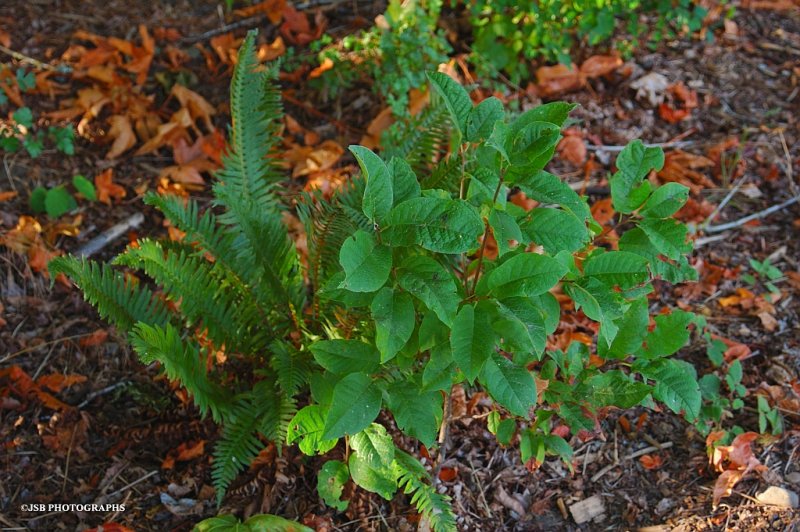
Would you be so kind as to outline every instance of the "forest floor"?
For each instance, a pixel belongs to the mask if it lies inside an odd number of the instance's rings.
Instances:
[[[75,251],[110,227],[144,214],[143,224],[127,228],[93,257],[109,260],[135,237],[165,234],[160,218],[140,201],[147,189],[187,191],[197,198],[208,198],[208,184],[224,128],[232,49],[248,27],[261,27],[261,42],[274,43],[277,35],[313,34],[325,20],[335,38],[368,24],[385,7],[376,2],[344,2],[300,13],[305,23],[281,31],[265,18],[241,17],[231,33],[218,31],[223,13],[215,2],[182,0],[163,2],[9,0],[0,4],[0,46],[53,65],[76,56],[84,68],[68,73],[38,68],[36,90],[20,96],[37,117],[68,118],[78,125],[74,156],[62,155],[49,147],[36,159],[23,152],[0,154],[0,460],[0,530],[83,530],[105,524],[102,530],[189,530],[199,519],[217,514],[210,476],[210,451],[218,434],[212,422],[201,420],[182,393],[140,362],[116,333],[101,321],[75,288],[48,280],[42,267],[54,253]],[[682,419],[664,410],[611,411],[592,434],[571,440],[576,449],[573,473],[553,458],[532,472],[521,463],[517,449],[500,447],[486,427],[487,400],[473,390],[456,390],[447,456],[436,478],[438,488],[452,497],[462,530],[798,530],[800,510],[761,504],[755,496],[770,485],[800,491],[800,202],[723,231],[703,226],[712,214],[714,227],[756,213],[800,195],[800,10],[743,9],[709,40],[687,39],[663,42],[655,51],[643,47],[615,71],[545,99],[535,85],[512,91],[524,109],[555,98],[579,103],[568,135],[550,169],[590,195],[595,218],[610,229],[606,178],[618,149],[632,139],[665,144],[667,165],[654,179],[687,183],[693,195],[679,217],[699,228],[692,263],[701,275],[698,283],[660,290],[661,303],[702,313],[726,346],[725,363],[741,360],[746,405],[726,425],[759,432],[758,396],[782,414],[783,434],[759,438],[751,448],[765,470],[747,474],[715,508],[711,499],[718,474],[709,465],[705,438]],[[231,489],[220,510],[245,514],[268,512],[299,520],[319,530],[414,530],[418,517],[402,494],[389,501],[359,490],[344,514],[326,507],[316,494],[316,460],[270,445]],[[366,83],[359,83],[335,100],[306,85],[312,65],[281,77],[288,119],[285,145],[294,175],[287,187],[333,186],[355,168],[342,147],[360,142],[384,106]],[[78,210],[54,220],[32,213],[28,199],[34,187],[67,184],[76,173],[95,178],[101,202],[80,202]],[[23,503],[125,503],[125,512],[23,512]],[[168,132],[158,130],[176,110],[189,112],[195,143],[169,146]],[[679,353],[703,374],[714,370],[699,341]],[[778,292],[772,294],[763,275],[750,282],[753,261],[767,260],[781,272],[771,281]],[[203,98],[170,96],[166,88],[179,79]],[[147,152],[130,128],[141,138],[142,127],[162,135]],[[564,323],[560,334],[581,334],[581,323]],[[578,525],[582,508],[593,520]],[[19,57],[4,56],[16,68]]]

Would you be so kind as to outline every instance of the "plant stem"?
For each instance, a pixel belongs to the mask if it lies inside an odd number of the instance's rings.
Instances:
[[[473,295],[476,289],[479,279],[481,273],[482,265],[490,227],[488,218],[487,218],[482,242],[477,261],[477,267],[471,291],[468,295]],[[493,196],[492,202],[493,206],[496,201],[503,183],[504,175],[501,173],[498,183]]]

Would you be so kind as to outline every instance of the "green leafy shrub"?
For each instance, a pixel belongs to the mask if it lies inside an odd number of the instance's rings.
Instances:
[[[225,426],[215,450],[212,474],[220,500],[237,473],[251,462],[267,440],[298,446],[305,455],[325,455],[344,441],[346,460],[329,460],[318,472],[319,494],[339,511],[348,506],[340,497],[348,480],[389,500],[401,489],[436,531],[456,529],[448,498],[434,490],[429,473],[411,453],[399,448],[378,417],[384,408],[407,437],[435,448],[452,386],[463,383],[484,389],[496,402],[488,424],[503,445],[518,441],[523,461],[540,464],[548,454],[571,460],[572,446],[552,429],[564,423],[574,432],[595,429],[600,408],[661,404],[695,422],[700,416],[702,397],[693,366],[672,356],[688,341],[695,316],[677,309],[651,318],[648,300],[657,277],[671,284],[695,277],[686,257],[691,250],[686,227],[671,217],[687,200],[687,188],[673,183],[656,189],[646,177],[664,164],[663,152],[634,141],[619,154],[616,173],[610,179],[612,200],[625,228],[616,250],[594,245],[600,232],[584,199],[544,168],[551,158],[572,105],[554,102],[511,117],[495,97],[474,105],[464,88],[442,73],[429,75],[434,101],[383,159],[363,146],[350,147],[362,174],[330,199],[308,194],[295,202],[307,234],[307,255],[301,260],[281,219],[289,203],[277,192],[281,176],[271,155],[281,111],[272,71],[255,63],[252,32],[243,44],[231,87],[231,144],[215,183],[213,207],[202,212],[197,202],[151,194],[145,198],[186,235],[182,244],[142,239],[113,262],[143,272],[161,288],[158,293],[109,266],[67,256],[52,260],[50,270],[71,277],[101,314],[125,333],[144,364],[158,362],[169,379],[178,380],[190,393],[198,409]],[[574,342],[564,351],[547,348],[547,337],[557,329],[563,311],[552,291],[558,286],[587,317],[599,324],[595,346]],[[542,205],[527,212],[506,199],[519,188]],[[207,359],[224,348],[228,363],[208,367]],[[496,258],[486,252],[490,234],[499,245]]]
[[[56,218],[71,211],[77,207],[77,202],[74,195],[69,191],[65,185],[60,185],[49,189],[41,186],[36,187],[31,193],[29,200],[29,204],[33,212],[38,214],[46,212],[51,218]],[[96,201],[97,197],[95,187],[93,183],[81,175],[75,175],[72,180],[72,184],[76,191],[84,198],[91,201]]]
[[[480,0],[469,3],[474,36],[473,60],[491,74],[505,70],[516,83],[528,76],[527,60],[540,58],[568,64],[577,42],[584,42],[591,47],[613,38],[621,28],[634,39],[644,37],[652,44],[675,37],[677,33],[685,29],[692,32],[699,30],[708,11],[698,3],[691,0],[531,0],[523,2],[504,0],[497,1]],[[621,39],[614,43],[625,51],[633,44]],[[652,17],[650,24],[642,24],[641,15]]]
[[[447,60],[450,47],[441,30],[436,27],[442,5],[441,1],[414,0],[405,2],[391,0],[384,15],[385,27],[375,26],[354,36],[344,37],[341,46],[329,46],[320,52],[320,60],[330,59],[334,65],[332,69],[325,72],[318,82],[320,87],[333,92],[338,92],[350,86],[364,74],[371,80],[375,93],[384,98],[397,116],[408,116],[409,90],[424,86],[426,82],[426,73]]]
[[[51,126],[44,130],[34,128],[34,115],[29,107],[21,107],[12,113],[12,124],[8,127],[0,130],[0,149],[7,152],[13,153],[24,147],[28,154],[35,159],[44,151],[46,141],[50,141],[58,151],[67,155],[74,155],[74,132],[72,126],[68,125],[63,127]]]

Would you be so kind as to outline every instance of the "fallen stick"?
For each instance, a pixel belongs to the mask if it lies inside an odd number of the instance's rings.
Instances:
[[[609,465],[602,469],[591,478],[591,482],[595,482],[611,470],[628,460],[634,459],[652,452],[656,452],[673,447],[673,442],[669,441],[668,442],[660,443],[660,447],[654,446],[647,447],[627,455],[617,462]]]
[[[800,195],[797,195],[779,204],[731,222],[714,226],[708,226],[703,229],[705,233],[716,233],[740,227],[753,220],[764,218],[789,206],[800,201]]]
[[[137,227],[143,223],[145,216],[141,213],[136,213],[125,220],[113,226],[88,242],[74,253],[79,257],[87,258],[101,250],[129,230]]]

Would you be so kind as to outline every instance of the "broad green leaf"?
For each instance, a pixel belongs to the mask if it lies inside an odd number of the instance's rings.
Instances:
[[[331,406],[326,419],[322,439],[337,439],[343,436],[356,434],[371,424],[380,411],[382,399],[381,391],[367,374],[361,373],[352,373],[341,379],[335,386]]]
[[[279,516],[267,514],[259,514],[251,517],[242,524],[248,532],[314,532],[311,528],[305,526],[297,522],[286,519]]]
[[[290,422],[287,431],[287,444],[292,444],[299,441],[298,446],[303,453],[310,456],[318,453],[323,454],[332,449],[337,443],[336,439],[324,440],[321,438],[324,426],[326,409],[318,405],[308,405],[297,412]]]
[[[689,280],[697,280],[697,272],[688,262],[684,255],[674,262],[661,259],[659,252],[645,232],[638,227],[625,232],[619,240],[619,246],[620,250],[637,254],[649,261],[649,267],[654,277],[661,278],[673,284]]]
[[[567,119],[569,114],[578,105],[573,103],[559,102],[552,102],[550,103],[541,105],[527,111],[518,117],[512,124],[511,129],[515,133],[521,130],[531,123],[536,122],[549,122],[561,128]]]
[[[614,322],[619,330],[611,342],[606,338],[602,329],[597,343],[598,355],[603,358],[624,359],[629,355],[635,353],[641,348],[647,329],[649,318],[646,298],[641,298],[632,303],[623,316]]]
[[[490,136],[485,142],[486,146],[495,150],[500,154],[505,161],[510,161],[510,156],[506,147],[511,145],[509,138],[509,130],[508,125],[501,121],[497,121],[494,126]]]
[[[506,146],[512,165],[506,172],[506,180],[510,183],[516,183],[520,178],[543,169],[552,157],[561,135],[559,127],[547,122],[532,122],[520,131],[509,138],[511,145],[507,142]]]
[[[395,246],[407,246],[416,244],[433,252],[452,254],[462,253],[478,246],[478,238],[483,232],[484,226],[476,209],[464,201],[429,197],[418,197],[406,201],[393,208],[388,218],[388,229],[383,233],[386,240]]]
[[[514,182],[528,197],[542,203],[550,203],[559,205],[583,221],[591,218],[591,213],[585,199],[580,196],[557,176],[544,171],[540,171],[535,173],[526,175]]]
[[[611,251],[593,255],[584,264],[584,276],[596,278],[610,286],[618,286],[623,289],[627,289],[645,282],[648,278],[647,260],[640,256],[629,252],[619,251]]]
[[[572,467],[570,461],[573,455],[573,449],[565,439],[555,434],[544,435],[543,439],[547,454],[554,454],[563,460],[571,469]]]
[[[12,119],[15,123],[28,129],[32,127],[33,123],[33,115],[31,109],[27,107],[21,107],[12,113]]]
[[[456,285],[450,273],[436,261],[430,257],[420,256],[413,256],[404,261],[398,275],[398,282],[400,286],[425,304],[428,309],[434,312],[445,325],[451,325],[461,298],[458,295]]]
[[[497,314],[492,316],[492,328],[502,340],[502,349],[513,353],[541,355],[544,351],[547,339],[547,335],[544,315],[541,309],[536,306],[536,302],[528,297],[510,297],[497,302]]]
[[[500,421],[497,426],[495,434],[498,443],[505,446],[509,445],[516,431],[517,425],[516,420],[512,418],[508,418]]]
[[[545,293],[553,287],[567,271],[563,265],[550,257],[526,252],[508,259],[489,273],[487,284],[490,291],[500,298],[520,295],[533,296]]]
[[[524,367],[516,365],[501,355],[494,352],[483,367],[481,381],[495,401],[515,415],[528,418],[530,409],[536,404],[537,394],[535,381],[531,373]]]
[[[469,112],[466,123],[466,139],[471,142],[476,142],[489,137],[492,133],[496,122],[502,120],[505,114],[502,102],[495,97],[491,97],[484,100]]]
[[[97,201],[96,190],[94,184],[82,175],[75,175],[72,180],[73,186],[87,199],[91,201]]]
[[[340,250],[339,259],[345,273],[345,278],[339,287],[355,292],[375,292],[384,285],[388,278],[392,267],[392,255],[391,250],[388,246],[377,243],[373,236],[363,230],[359,230],[345,241]]]
[[[650,240],[655,248],[662,254],[671,259],[675,260],[692,251],[692,243],[687,241],[687,237],[688,231],[685,225],[673,219],[644,219],[639,222],[639,228],[643,230]]]
[[[631,408],[641,402],[653,391],[651,387],[641,382],[634,381],[631,377],[618,370],[611,370],[591,377],[585,382],[592,390],[592,404],[597,407],[614,406],[621,408]]]
[[[521,229],[514,217],[504,211],[493,209],[489,216],[489,223],[492,229],[493,235],[498,247],[498,252],[501,257],[513,249],[510,241],[516,241],[515,248],[524,238]]]
[[[323,465],[318,474],[317,491],[320,496],[327,505],[336,509],[341,512],[347,509],[349,501],[340,500],[345,485],[350,478],[350,473],[347,465],[340,461],[336,460],[329,460]]]
[[[574,302],[576,310],[582,310],[587,317],[600,323],[603,338],[608,346],[614,340],[620,328],[614,321],[622,316],[625,310],[622,298],[608,285],[595,278],[589,277],[564,286],[566,292]]]
[[[446,107],[452,119],[462,136],[466,136],[467,130],[467,120],[473,107],[472,102],[466,90],[457,82],[444,73],[436,72],[427,75],[432,87],[443,99]]]
[[[45,201],[47,194],[47,189],[41,186],[37,186],[31,193],[29,200],[29,204],[34,213],[40,214],[46,211]]]
[[[356,453],[351,453],[349,460],[349,464],[350,474],[354,482],[362,488],[370,492],[376,493],[387,500],[391,500],[397,489],[397,485],[396,478],[392,469],[388,467],[378,468],[372,467],[371,463]]]
[[[424,391],[442,391],[449,392],[452,385],[453,378],[456,373],[456,366],[453,360],[452,351],[449,342],[435,346],[430,351],[430,357],[423,372],[422,381]]]
[[[398,381],[391,389],[388,399],[388,406],[394,417],[398,427],[408,436],[417,439],[427,447],[431,447],[435,444],[443,413],[442,409],[443,397],[439,391],[421,391],[414,382]]]
[[[483,366],[494,351],[495,341],[494,335],[490,333],[491,329],[491,322],[487,312],[476,312],[472,305],[464,305],[458,313],[452,325],[450,341],[454,361],[471,383],[478,376]]]
[[[522,226],[522,230],[528,237],[532,241],[543,246],[546,252],[554,255],[561,251],[574,252],[584,247],[590,239],[590,235],[584,223],[574,215],[560,209],[542,208],[534,208],[530,213],[528,218]]]
[[[641,141],[637,140],[628,144],[620,153],[616,161],[617,173],[609,180],[610,184],[612,200],[615,210],[622,213],[629,213],[639,208],[649,196],[652,188],[648,181],[643,181],[650,171],[662,169],[664,161],[663,149],[656,147],[645,147]]]
[[[53,218],[57,218],[64,214],[71,211],[77,207],[77,203],[73,196],[69,193],[63,185],[48,190],[45,197],[45,209],[49,217]]]
[[[395,447],[391,437],[386,431],[384,426],[373,422],[372,424],[360,432],[352,436],[349,441],[352,448],[355,452],[359,454],[360,458],[370,464],[373,469],[379,469],[385,467],[389,467],[394,459]]]
[[[581,430],[593,431],[595,427],[595,420],[589,417],[586,410],[574,402],[564,403],[558,405],[558,415],[570,428],[574,432],[578,432]]]
[[[639,372],[644,376],[655,381],[656,385],[653,395],[656,399],[662,402],[675,413],[684,412],[687,420],[692,421],[696,419],[699,414],[701,405],[701,395],[694,368],[691,364],[680,360],[659,358],[639,367]]]
[[[646,345],[641,354],[647,358],[663,357],[672,355],[688,343],[690,335],[688,327],[694,319],[694,314],[680,310],[673,310],[670,314],[657,316],[654,318],[656,325],[655,329],[647,335],[644,340]]]
[[[370,150],[362,146],[351,145],[349,148],[356,158],[359,164],[366,183],[362,205],[363,212],[372,222],[382,222],[391,209],[393,201],[393,193],[392,178],[386,165],[380,157]]]
[[[649,218],[667,218],[671,216],[686,203],[689,193],[689,188],[681,184],[672,182],[657,188],[646,202],[641,211],[642,215]]]
[[[397,157],[393,157],[388,166],[389,171],[393,181],[393,206],[405,201],[420,196],[421,191],[419,182],[416,175],[410,165],[404,159]]]
[[[333,340],[323,340],[313,343],[309,348],[317,362],[324,368],[336,374],[342,375],[356,372],[371,373],[378,368],[380,361],[380,354],[372,345],[356,340],[335,339]]]
[[[412,298],[408,293],[397,291],[389,287],[384,287],[376,296],[371,305],[371,311],[376,328],[376,346],[380,354],[381,363],[386,362],[394,357],[405,345],[413,333],[415,325],[415,312]]]

